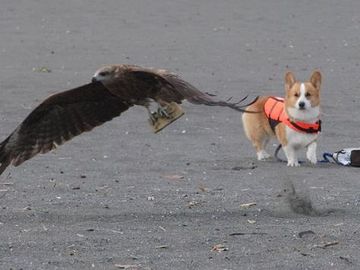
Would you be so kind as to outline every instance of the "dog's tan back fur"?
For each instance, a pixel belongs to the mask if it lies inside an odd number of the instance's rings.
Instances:
[[[264,106],[269,97],[270,96],[261,96],[258,101],[251,105],[246,108],[246,110],[251,111],[256,111],[262,113],[245,113],[242,115],[242,119],[245,133],[247,137],[252,143],[256,150],[258,152],[264,149],[268,140],[272,137],[277,136],[279,140],[282,144],[286,144],[285,130],[285,126],[281,123],[276,126],[275,130],[276,134],[272,130],[268,119],[265,114],[264,110]]]

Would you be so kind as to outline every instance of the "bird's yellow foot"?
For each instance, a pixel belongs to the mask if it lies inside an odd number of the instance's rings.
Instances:
[[[171,102],[165,107],[159,107],[159,108],[157,112],[152,113],[152,117],[148,120],[151,126],[154,133],[156,133],[160,131],[173,122],[179,118],[184,114],[184,112],[180,106],[176,103],[175,102]]]
[[[161,117],[167,118],[171,118],[168,112],[167,111],[169,107],[170,106],[162,107],[159,106],[157,112],[157,114]]]
[[[148,121],[150,125],[154,125],[157,121],[158,117],[158,113],[156,112],[151,112],[153,113],[149,113],[149,117]]]

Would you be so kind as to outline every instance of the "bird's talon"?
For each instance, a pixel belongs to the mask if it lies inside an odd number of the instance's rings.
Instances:
[[[158,121],[156,120],[160,117],[158,117],[158,113],[157,112],[153,112],[149,114],[149,119],[148,119],[150,124],[153,125]]]
[[[167,118],[170,118],[170,116],[166,109],[167,108],[159,107],[157,112],[159,116]]]

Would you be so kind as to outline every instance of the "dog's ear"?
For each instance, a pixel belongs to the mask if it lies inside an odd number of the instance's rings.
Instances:
[[[288,92],[292,87],[295,83],[296,81],[295,77],[293,73],[289,71],[285,75],[285,91]]]
[[[318,71],[314,71],[312,75],[311,74],[310,83],[318,90],[320,90],[321,82],[321,73]]]

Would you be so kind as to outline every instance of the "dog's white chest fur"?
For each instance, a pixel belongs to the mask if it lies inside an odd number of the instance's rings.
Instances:
[[[311,134],[306,134],[298,132],[294,130],[289,127],[286,127],[286,132],[288,144],[282,147],[287,157],[288,162],[287,165],[292,167],[295,166],[299,166],[297,154],[298,149],[307,148],[306,155],[307,159],[313,164],[317,163],[316,151],[317,145],[316,139],[317,140],[319,133]]]
[[[299,149],[307,147],[307,146],[315,141],[318,137],[318,133],[310,134],[302,133],[295,130],[287,126],[286,127],[286,135],[288,143],[288,145],[291,145],[295,150]]]

